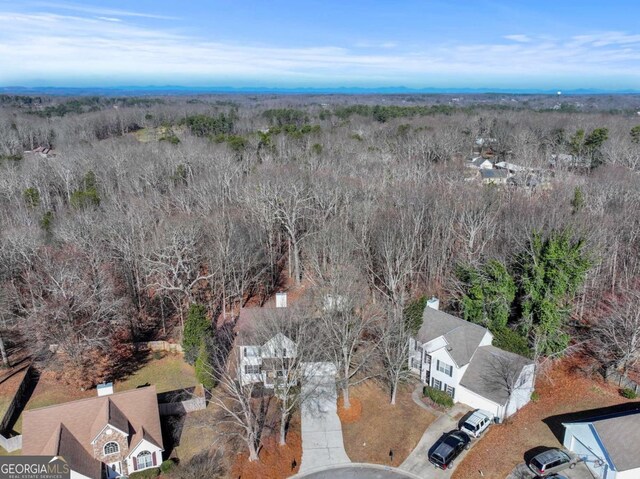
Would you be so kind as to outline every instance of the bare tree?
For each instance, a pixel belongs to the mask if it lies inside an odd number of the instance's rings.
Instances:
[[[205,238],[199,226],[194,221],[188,220],[181,222],[165,225],[165,228],[158,231],[154,247],[146,259],[148,270],[147,288],[155,292],[159,292],[169,295],[180,314],[181,330],[184,331],[184,300],[188,303],[193,302],[196,286],[214,277],[216,272],[210,271],[204,263],[205,259],[203,252]]]
[[[410,375],[407,365],[409,354],[409,347],[411,334],[405,322],[404,317],[393,308],[389,308],[386,317],[378,324],[379,344],[380,354],[387,381],[390,387],[391,393],[390,403],[395,406],[398,387],[400,383]]]
[[[624,375],[640,361],[640,291],[634,290],[627,290],[616,300],[611,301],[607,308],[607,313],[599,319],[593,329],[594,343],[598,357],[620,369]]]
[[[363,286],[357,284],[357,275],[345,269],[340,275],[334,276],[328,286],[321,291],[325,292],[321,297],[321,308],[324,309],[319,321],[319,332],[322,342],[322,350],[336,366],[339,387],[342,391],[344,407],[347,410],[351,406],[349,398],[350,387],[369,378],[375,363],[375,359],[377,342],[371,338],[378,315],[373,309],[368,309],[363,299]]]
[[[500,350],[494,349],[494,351],[484,352],[487,356],[482,364],[482,368],[479,378],[489,390],[503,401],[503,415],[502,420],[506,419],[513,396],[520,391],[528,391],[528,386],[533,383],[534,368],[533,362],[515,354]]]
[[[274,176],[270,180],[259,183],[255,191],[251,194],[250,207],[267,210],[262,212],[271,215],[275,222],[282,227],[286,234],[288,241],[290,272],[290,276],[294,278],[295,284],[299,285],[302,277],[301,256],[301,243],[310,232],[311,217],[314,211],[313,204],[314,198],[305,177],[293,171],[287,172],[274,172]],[[287,174],[287,181],[283,181],[283,177],[279,175]]]
[[[286,433],[291,414],[299,407],[306,397],[314,393],[313,388],[302,388],[302,383],[309,383],[308,378],[315,373],[315,362],[319,354],[317,329],[316,324],[308,309],[301,305],[293,307],[281,308],[265,312],[265,317],[256,326],[254,337],[256,344],[262,345],[262,354],[268,356],[269,365],[267,374],[274,374],[274,395],[278,402],[280,413],[280,426],[279,441],[280,445],[286,444]],[[265,345],[269,345],[270,351],[264,351]],[[292,348],[293,352],[286,349]]]
[[[212,350],[208,361],[203,364],[207,374],[211,376],[217,385],[212,392],[211,401],[218,409],[218,413],[207,426],[217,429],[224,428],[223,433],[240,439],[247,448],[250,461],[256,461],[260,450],[262,436],[267,426],[268,412],[274,397],[265,391],[259,383],[249,382],[243,383],[240,372],[240,348],[234,345],[235,339],[233,333],[228,329],[218,330],[215,343],[211,345]]]

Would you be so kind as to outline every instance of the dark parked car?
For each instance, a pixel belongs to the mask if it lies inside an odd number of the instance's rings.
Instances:
[[[565,452],[559,449],[550,449],[537,455],[530,460],[528,466],[530,470],[540,477],[550,477],[551,474],[570,468],[574,468],[578,460],[577,458],[571,456]]]
[[[465,433],[461,431],[452,431],[447,433],[446,433],[429,456],[429,461],[437,467],[444,470],[449,468],[454,459],[460,454],[463,449],[468,449],[470,445],[470,437]]]

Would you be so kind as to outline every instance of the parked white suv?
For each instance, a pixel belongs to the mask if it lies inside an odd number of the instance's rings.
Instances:
[[[460,430],[468,434],[470,437],[477,438],[486,430],[493,421],[492,414],[484,410],[475,410],[463,423],[460,428]]]

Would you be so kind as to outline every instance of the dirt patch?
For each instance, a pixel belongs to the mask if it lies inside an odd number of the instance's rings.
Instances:
[[[357,421],[361,418],[362,410],[362,404],[360,400],[356,398],[350,398],[350,409],[344,409],[344,402],[342,396],[339,396],[337,403],[337,412],[340,419],[343,424],[348,424],[353,423]]]
[[[404,461],[417,444],[428,426],[436,417],[413,402],[411,395],[413,387],[408,385],[400,388],[397,395],[396,405],[391,405],[388,391],[375,382],[366,382],[352,389],[351,394],[352,405],[359,399],[362,409],[360,419],[352,423],[343,422],[342,426],[345,448],[350,459],[354,462],[364,462],[397,466]]]
[[[259,453],[259,461],[248,461],[248,453],[244,452],[238,455],[231,471],[231,477],[241,479],[279,479],[291,476],[297,473],[300,467],[302,452],[302,446],[299,417],[294,417],[291,422],[286,445],[280,446],[275,434],[270,436],[263,441],[263,445]]]
[[[539,394],[539,399],[523,408],[504,424],[492,426],[485,435],[458,466],[453,475],[453,479],[492,478],[505,478],[518,464],[524,461],[524,453],[538,446],[559,447],[564,430],[561,423],[573,413],[624,404],[629,402],[620,396],[616,387],[596,378],[590,378],[582,373],[580,365],[575,364],[576,359],[567,359],[557,364],[547,376],[538,378],[536,390]]]

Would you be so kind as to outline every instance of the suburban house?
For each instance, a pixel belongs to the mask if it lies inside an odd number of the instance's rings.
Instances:
[[[493,164],[490,160],[486,159],[481,156],[478,156],[471,159],[468,166],[480,169],[491,169],[493,168]]]
[[[481,169],[480,171],[481,179],[484,184],[506,184],[509,174],[507,170],[503,169]]]
[[[72,471],[71,477],[79,479],[115,478],[158,466],[162,461],[163,443],[155,385],[113,394],[113,387],[108,385],[99,390],[100,396],[37,409],[23,411],[23,455],[63,456]]]
[[[495,168],[499,169],[503,169],[507,171],[512,174],[523,172],[527,171],[527,168],[511,163],[503,161],[495,163]]]
[[[276,293],[275,307],[271,305],[260,308],[245,308],[241,309],[236,325],[236,347],[238,351],[239,362],[238,367],[238,376],[242,384],[260,384],[267,388],[274,388],[278,382],[288,377],[289,364],[296,356],[296,346],[294,342],[282,333],[278,333],[263,343],[257,344],[256,333],[256,327],[261,321],[268,320],[270,316],[276,319],[292,313],[287,307],[287,293]]]
[[[606,479],[628,479],[640,477],[640,457],[638,453],[640,441],[640,410],[608,415],[576,422],[565,423],[564,447],[573,452],[581,458],[597,478]]]
[[[409,369],[419,376],[423,383],[448,393],[454,401],[463,403],[472,407],[489,411],[497,417],[503,419],[511,415],[528,403],[534,388],[534,364],[531,360],[510,352],[492,346],[493,336],[490,331],[481,326],[456,317],[439,310],[439,301],[435,298],[428,301],[423,313],[422,324],[415,338],[410,339]]]
[[[260,383],[267,388],[274,388],[279,381],[285,380],[288,376],[289,364],[296,356],[296,346],[294,342],[282,333],[278,333],[262,345],[251,344],[246,344],[241,340],[238,345],[240,353],[239,376],[242,384]]]

